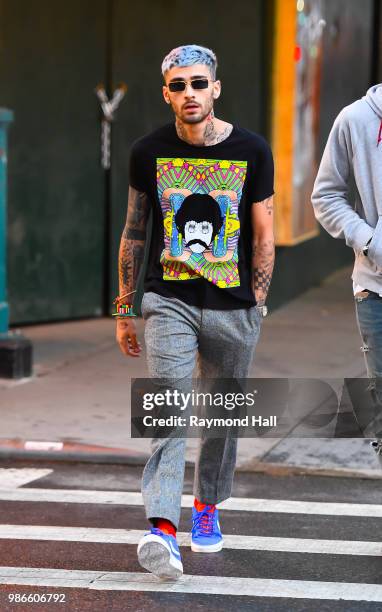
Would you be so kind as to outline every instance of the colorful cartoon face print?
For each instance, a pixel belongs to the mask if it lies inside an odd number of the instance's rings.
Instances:
[[[240,224],[238,211],[247,169],[247,161],[239,161],[181,158],[157,158],[157,184],[159,199],[163,214],[165,246],[161,254],[160,260],[163,267],[163,279],[179,281],[202,277],[222,288],[240,286],[238,267],[238,241],[240,233]]]

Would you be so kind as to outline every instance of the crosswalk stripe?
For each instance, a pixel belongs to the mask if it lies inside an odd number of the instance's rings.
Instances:
[[[217,505],[222,509],[232,511],[265,512],[319,515],[368,517],[382,518],[382,505],[376,504],[359,504],[347,503],[263,499],[249,498],[231,498]],[[45,502],[68,503],[99,504],[124,505],[141,506],[143,503],[141,493],[137,492],[90,490],[56,489],[30,488],[24,487],[12,489],[0,489],[0,500],[5,501]],[[194,501],[194,496],[185,494],[182,498],[182,507],[192,508]]]
[[[9,489],[14,487],[16,488],[29,483],[33,481],[49,474],[54,470],[50,469],[25,468],[0,468],[0,489]]]
[[[314,539],[269,537],[238,535],[230,535],[224,534],[224,549],[249,550],[277,551],[300,553],[335,554],[357,556],[361,555],[382,557],[382,543],[378,542]],[[14,539],[103,543],[124,544],[136,545],[147,530],[108,529],[98,528],[49,526],[8,525],[0,525],[0,539]],[[177,538],[179,546],[190,546],[190,534],[185,532],[177,532]]]
[[[376,602],[382,602],[382,585],[354,583],[293,580],[277,580],[271,579],[189,575],[185,575],[179,580],[175,582],[167,582],[161,581],[146,573],[91,571],[17,567],[0,567],[0,584],[80,588],[100,590],[166,592],[175,593],[193,593],[214,595],[239,595],[257,597],[265,597],[338,600]]]

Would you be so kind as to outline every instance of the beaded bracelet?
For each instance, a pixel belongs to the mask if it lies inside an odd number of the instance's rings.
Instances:
[[[131,304],[118,304],[117,307],[117,312],[113,313],[112,312],[112,316],[117,316],[118,318],[133,317],[137,316],[133,311],[133,305]]]
[[[121,296],[118,296],[114,299],[113,304],[116,304],[117,312],[111,314],[119,319],[123,319],[129,317],[134,317],[138,316],[133,312],[133,307],[132,303],[120,303],[124,298],[136,292],[136,290],[127,293]]]

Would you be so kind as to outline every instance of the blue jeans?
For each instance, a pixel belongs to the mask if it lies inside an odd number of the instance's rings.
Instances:
[[[371,379],[369,388],[372,394],[376,417],[380,419],[382,425],[382,297],[375,293],[367,290],[365,290],[355,295],[356,312],[358,325],[363,343],[362,348],[365,358],[368,377]],[[382,450],[382,445],[381,441],[377,441],[372,444],[379,455]]]
[[[141,309],[145,325],[145,341],[149,376],[170,387],[175,386],[178,390],[189,391],[193,372],[196,364],[200,379],[233,378],[246,378],[253,358],[261,327],[261,317],[256,307],[233,310],[214,310],[188,305],[176,298],[167,298],[153,292],[145,292],[142,300]],[[179,522],[185,463],[185,451],[186,439],[181,437],[152,439],[152,454],[145,467],[142,479],[142,493],[148,520],[158,517],[167,519],[177,527]],[[202,503],[217,504],[230,496],[236,458],[237,439],[229,436],[220,439],[201,436],[195,468],[194,494]]]

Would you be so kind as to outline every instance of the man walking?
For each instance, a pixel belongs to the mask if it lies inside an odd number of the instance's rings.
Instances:
[[[327,142],[313,189],[312,200],[316,218],[333,237],[345,239],[347,245],[353,248],[355,255],[355,262],[352,275],[357,321],[363,344],[362,349],[364,353],[368,375],[372,379],[371,388],[376,407],[381,407],[382,345],[382,175],[381,171],[382,153],[382,83],[371,87],[362,98],[343,108],[335,120]],[[352,183],[354,187],[354,201],[351,201],[349,194]],[[378,450],[381,444],[373,443]]]
[[[152,232],[142,304],[149,375],[170,384],[188,385],[198,356],[199,376],[211,378],[245,378],[248,374],[259,334],[274,263],[273,208],[273,160],[269,146],[261,136],[214,117],[214,102],[221,94],[221,83],[216,78],[217,57],[211,50],[197,45],[186,45],[172,50],[162,61],[163,97],[175,114],[175,120],[134,142],[130,159],[130,179],[127,219],[120,246],[119,259],[120,299],[125,295],[133,296],[144,253],[148,215],[152,212]],[[138,557],[142,566],[161,578],[178,578],[183,570],[176,535],[180,514],[185,461],[185,438],[164,438],[153,439],[152,454],[143,471],[142,491],[147,517],[153,525],[151,531],[142,538],[138,547]],[[202,438],[195,468],[193,520],[190,548],[197,552],[217,552],[223,545],[216,505],[230,496],[236,457],[236,440],[228,436],[223,439]],[[117,339],[123,352],[132,357],[140,356],[141,346],[137,339],[134,319],[119,319],[117,323]]]

